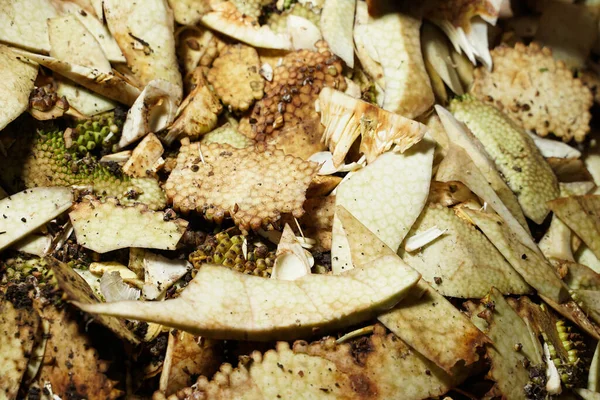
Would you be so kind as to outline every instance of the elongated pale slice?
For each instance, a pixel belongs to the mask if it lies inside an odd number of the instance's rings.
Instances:
[[[80,302],[82,304],[96,304],[98,301],[92,289],[85,280],[72,268],[68,265],[52,257],[45,258],[53,272],[59,286],[62,289],[69,299]],[[122,320],[109,316],[101,315],[97,317],[97,321],[112,331],[121,338],[129,341],[132,343],[138,343],[139,341],[136,337],[126,326]]]
[[[29,189],[0,200],[0,250],[8,246],[27,235],[61,214],[69,208],[73,203],[73,195],[71,189],[63,187],[38,187]]]
[[[291,39],[287,33],[283,34],[273,32],[268,25],[259,26],[255,19],[243,14],[236,8],[234,4],[228,1],[224,1],[216,4],[212,4],[212,11],[206,14],[201,17],[201,23],[218,32],[255,47],[274,49],[291,50],[292,46]]]
[[[410,118],[420,115],[434,104],[434,96],[424,64],[421,52],[420,39],[420,30],[421,21],[406,14],[394,13],[388,13],[381,16],[373,18],[367,26],[371,41],[379,57],[379,61],[383,69],[385,82],[385,94],[383,108]]]
[[[25,237],[12,245],[11,248],[17,251],[35,255],[39,257],[44,257],[48,252],[51,247],[52,241],[52,236],[50,235],[30,234]]]
[[[179,240],[185,231],[188,223],[182,219],[168,220],[163,212],[155,212],[140,204],[128,207],[119,206],[116,200],[109,198],[105,203],[95,200],[77,204],[69,214],[70,219],[74,228],[78,244],[97,252],[102,253],[122,248],[133,247],[138,247],[170,250],[174,250]]]
[[[28,108],[29,102],[29,96],[34,87],[34,83],[38,70],[38,66],[20,61],[17,55],[4,45],[0,45],[0,65],[2,65],[2,78],[0,81],[0,130],[4,129],[7,125],[15,119]]]
[[[573,291],[574,292],[573,296],[581,307],[586,313],[590,318],[598,324],[600,324],[600,291],[596,290],[590,290],[578,289]]]
[[[333,163],[336,168],[342,164],[346,155],[357,137],[361,135],[361,142],[359,150],[366,156],[368,162],[372,163],[380,155],[395,145],[394,151],[403,152],[421,140],[428,129],[425,125],[385,110],[361,100],[352,97],[334,89],[325,86],[319,96],[319,105],[321,112],[321,122],[326,128],[322,138],[333,154]]]
[[[269,279],[243,274],[221,266],[203,265],[178,298],[158,303],[152,302],[123,302],[90,305],[75,303],[85,311],[158,323],[204,336],[225,339],[256,340],[288,339],[302,337],[312,334],[316,328],[321,331],[342,329],[368,319],[399,302],[417,282],[421,276],[396,257],[379,257],[368,265],[358,267],[339,276],[331,276],[312,274],[293,281]],[[283,297],[286,301],[278,301]]]
[[[587,389],[595,392],[599,392],[600,386],[600,343],[598,343],[591,362],[589,369],[588,381],[587,385]]]
[[[323,39],[321,31],[314,23],[307,19],[296,15],[290,14],[287,18],[287,30],[291,37],[293,50],[299,50],[306,49],[312,51],[317,51],[315,43]],[[350,38],[352,41],[352,36],[350,33]],[[265,71],[267,77],[269,73]],[[353,61],[353,52],[351,56]]]
[[[600,274],[600,261],[595,255],[591,249],[584,244],[582,244],[577,251],[574,256],[576,262],[587,266],[596,272]]]
[[[519,274],[533,287],[541,294],[560,304],[569,299],[568,289],[559,277],[554,269],[544,258],[544,257],[533,251],[520,241],[510,229],[502,218],[495,214],[490,214],[465,208],[460,210],[482,230],[488,238]]]
[[[182,99],[182,80],[177,61],[175,47],[173,15],[168,6],[166,0],[148,0],[141,2],[125,2],[118,0],[104,0],[103,5],[107,24],[113,36],[119,45],[134,75],[140,82],[144,86],[154,80],[159,79],[169,82],[178,89],[178,98]]]
[[[533,240],[529,232],[518,221],[493,189],[485,177],[471,159],[469,155],[463,148],[452,145],[447,154],[439,166],[436,175],[436,179],[443,182],[460,181],[485,202],[497,213],[505,220],[507,224],[520,241],[532,250],[541,254],[539,249]]]
[[[356,4],[356,0],[326,0],[323,8],[321,12],[321,19],[320,24],[324,39],[327,41],[332,52],[341,58],[349,68],[354,68],[354,55],[353,32],[354,20]]]
[[[277,248],[276,257],[271,275],[271,279],[295,280],[311,273],[311,267],[310,262],[301,244],[288,224],[286,223]]]
[[[572,262],[567,262],[562,265],[567,266],[567,273],[563,278],[570,289],[599,290],[600,290],[600,275],[592,269],[585,265]]]
[[[63,96],[67,99],[70,108],[74,108],[81,113],[87,116],[93,116],[100,113],[112,110],[116,107],[117,102],[113,101],[67,79],[58,75],[54,77],[58,87],[56,91],[59,97]]]
[[[175,259],[169,259],[160,255],[145,251],[143,260],[144,268],[145,283],[143,287],[143,294],[145,299],[152,300],[159,298],[162,295],[178,280],[190,270],[192,266],[187,260]]]
[[[381,155],[372,163],[366,167],[356,172],[337,187],[336,204],[344,207],[389,247],[396,251],[423,208],[428,196],[432,167],[434,146],[432,140],[423,140],[402,154],[388,152]],[[336,251],[334,245],[331,251]],[[334,219],[334,230],[336,224]]]
[[[472,133],[467,126],[459,121],[446,109],[436,104],[435,109],[438,115],[450,142],[464,149],[500,199],[525,230],[529,233],[529,229],[524,215],[516,196],[504,181],[490,157],[481,143]]]
[[[429,23],[425,23],[422,28],[421,41],[424,59],[430,64],[443,81],[456,95],[463,95],[463,89],[459,78],[453,63],[447,41],[441,32],[433,25]]]
[[[528,131],[526,132],[533,140],[542,155],[546,158],[554,157],[559,158],[577,158],[581,157],[581,152],[578,150],[561,141],[550,139],[544,138],[537,135]]]
[[[94,69],[106,74],[110,73],[112,69],[109,61],[106,57],[99,42],[96,39],[79,20],[74,14],[68,14],[54,18],[48,19],[48,33],[51,46],[50,55],[61,61]]]
[[[353,34],[355,46],[355,52],[357,57],[360,61],[361,65],[364,70],[382,91],[385,87],[385,79],[382,67],[379,60],[379,56],[372,42],[368,27],[369,17],[366,2],[359,1],[356,5],[356,13]],[[377,102],[379,106],[383,106],[383,98]]]
[[[573,230],[578,237],[582,239],[587,246],[592,250],[596,257],[600,257],[600,195],[587,195],[583,196],[573,196],[554,200],[548,203],[552,211],[568,226]]]
[[[36,62],[69,79],[97,93],[126,105],[131,106],[140,93],[139,89],[120,76],[115,74],[114,72],[106,74],[94,69],[61,61],[54,58],[40,55],[20,50],[12,50],[21,55],[23,60]]]
[[[430,205],[424,209],[418,220],[413,225],[410,235],[417,234],[434,226],[445,231],[444,235],[415,252],[401,252],[402,259],[421,274],[424,280],[443,295],[452,297],[465,298],[480,298],[486,295],[492,286],[496,287],[502,294],[526,294],[531,292],[531,288],[503,257],[494,246],[484,235],[473,226],[456,215],[452,210],[440,205]]]
[[[515,193],[525,215],[540,225],[550,211],[545,202],[555,199],[559,194],[557,179],[549,165],[542,156],[531,138],[506,115],[493,106],[484,104],[468,94],[460,99],[451,102],[450,109],[456,118],[466,124],[472,132],[480,141],[493,160],[509,186]]]
[[[0,21],[0,41],[11,45],[28,49],[32,51],[39,52],[48,53],[50,50],[46,20],[57,15],[57,11],[50,0],[3,0],[0,4],[0,13],[3,17]]]

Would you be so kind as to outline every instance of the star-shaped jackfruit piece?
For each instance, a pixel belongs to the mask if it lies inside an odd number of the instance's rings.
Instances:
[[[501,109],[523,128],[535,131],[540,137],[552,133],[566,142],[574,138],[578,142],[582,142],[589,131],[589,125],[591,117],[589,110],[593,102],[592,94],[579,78],[574,78],[572,73],[563,62],[554,60],[550,49],[540,47],[536,42],[527,46],[519,43],[513,48],[502,45],[491,51],[494,67],[491,72],[481,66],[475,72],[475,79],[471,92],[481,100],[493,104]]]
[[[278,220],[282,213],[291,213],[298,218],[302,216],[306,190],[319,168],[318,164],[289,155],[271,146],[260,144],[256,146],[239,149],[226,145],[215,144],[203,145],[183,141],[177,160],[177,167],[168,178],[165,187],[169,200],[175,209],[184,213],[195,211],[202,213],[207,219],[219,222],[229,215],[242,230],[260,228]]]

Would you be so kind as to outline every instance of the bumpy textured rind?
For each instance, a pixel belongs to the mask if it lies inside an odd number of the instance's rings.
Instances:
[[[74,303],[85,311],[159,323],[211,338],[267,341],[275,339],[286,340],[310,336],[317,331],[322,332],[342,329],[365,321],[398,303],[420,279],[420,275],[405,264],[394,255],[381,257],[366,265],[337,276],[318,274],[309,274],[293,281],[269,279],[243,274],[221,266],[207,264],[201,267],[194,278],[177,298],[159,302],[130,301],[98,304]]]
[[[227,145],[211,144],[206,146],[198,143],[189,144],[184,142],[177,159],[177,167],[170,175],[165,186],[166,193],[174,208],[185,213],[192,211],[203,213],[206,218],[219,222],[230,215],[241,229],[256,229],[277,221],[282,213],[290,212],[300,218],[304,212],[302,206],[307,188],[318,169],[318,165],[289,155],[287,157],[282,151],[269,146],[259,146],[237,149]]]
[[[291,15],[301,17],[307,19],[318,27],[320,24],[320,13],[321,9],[315,7],[308,3],[304,4],[298,3],[293,3],[289,8],[280,13],[275,12],[270,15],[267,20],[267,23],[275,33],[285,33],[287,30],[287,18]]]
[[[423,278],[435,289],[445,296],[464,298],[480,298],[485,296],[493,285],[503,294],[525,294],[530,292],[531,288],[503,257],[484,235],[473,226],[457,216],[452,210],[440,205],[431,205],[423,211],[407,236],[410,237],[435,226],[445,231],[443,235],[421,249],[414,252],[403,251],[401,255],[402,259],[422,274]]]
[[[524,128],[532,130],[542,137],[552,133],[567,142],[573,138],[580,143],[588,133],[591,116],[589,110],[593,102],[591,91],[578,79],[573,77],[572,73],[562,61],[555,61],[550,50],[533,43],[528,46],[519,43],[513,48],[501,46],[491,51],[494,67],[492,72],[482,67],[476,69],[472,93],[481,100],[495,105],[500,108],[518,124]]]
[[[245,15],[253,18],[257,20],[261,16],[263,7],[271,3],[271,0],[229,0],[237,7],[238,11]]]
[[[264,83],[265,81],[259,73],[260,63],[257,51],[253,48],[249,46],[240,44],[226,46],[221,52],[219,56],[213,63],[212,68],[208,71],[207,78],[213,87],[216,94],[221,100],[225,106],[228,106],[235,110],[245,111],[257,100],[263,98]]]
[[[319,117],[315,110],[315,101],[323,87],[330,87],[344,91],[346,84],[342,75],[342,61],[332,54],[324,42],[317,42],[317,51],[303,50],[292,52],[282,58],[281,65],[274,68],[272,81],[266,83],[264,98],[256,103],[250,117],[250,126],[241,132],[253,139],[263,141],[278,134],[286,128],[290,128],[306,120],[313,119],[317,122]]]
[[[174,250],[181,237],[185,231],[188,223],[181,219],[170,220],[165,217],[165,213],[151,211],[145,206],[139,204],[132,206],[120,206],[115,199],[110,198],[103,202],[91,199],[76,205],[69,214],[79,244],[94,251],[102,253],[122,248],[133,247],[151,248],[169,250]]]
[[[528,135],[504,114],[493,106],[485,104],[470,95],[466,95],[451,102],[450,109],[456,118],[465,123],[482,144],[511,189],[516,195],[525,215],[536,223],[541,224],[549,212],[546,202],[559,197],[558,181],[552,170]]]
[[[241,149],[252,145],[253,141],[238,131],[237,126],[235,126],[230,122],[228,122],[223,125],[202,136],[201,143],[207,145],[213,143],[230,145],[230,146]]]

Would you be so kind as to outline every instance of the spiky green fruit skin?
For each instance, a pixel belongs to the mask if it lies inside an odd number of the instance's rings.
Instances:
[[[116,151],[116,145],[118,142],[123,123],[122,118],[116,117],[113,112],[109,112],[97,116],[91,119],[79,122],[73,129],[75,139],[73,145],[69,150],[78,154],[83,155],[93,150],[101,150],[102,153],[110,153]]]
[[[483,145],[485,149],[495,163],[496,167],[503,176],[507,184],[514,193],[526,216],[538,224],[542,223],[549,212],[546,202],[559,197],[559,190],[557,178],[549,165],[544,159],[531,138],[506,115],[501,111],[493,106],[485,104],[469,94],[455,98],[449,105],[450,110],[458,120],[464,123]]]
[[[244,257],[242,248],[244,239],[243,235],[237,235],[231,236],[225,232],[221,232],[213,236],[209,236],[201,246],[189,255],[189,260],[197,270],[204,263],[213,263],[220,264],[246,274],[264,277],[266,278],[270,277],[275,259],[275,253],[262,244],[255,246],[248,243],[248,248],[247,257]]]

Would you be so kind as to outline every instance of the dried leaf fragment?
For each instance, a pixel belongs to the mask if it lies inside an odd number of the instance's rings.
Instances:
[[[257,229],[279,219],[281,213],[291,212],[295,217],[301,217],[304,212],[302,208],[307,188],[318,169],[317,164],[288,155],[270,146],[260,146],[237,149],[230,146],[217,144],[203,145],[196,143],[183,143],[177,159],[177,167],[170,175],[165,186],[166,193],[174,208],[185,213],[192,211],[203,213],[206,218],[220,221],[226,216],[231,216],[236,224],[243,229]]]
[[[126,247],[137,247],[173,250],[186,229],[188,222],[181,219],[171,220],[165,219],[163,212],[150,211],[146,206],[139,204],[127,207],[118,205],[116,200],[110,198],[105,202],[91,200],[77,204],[69,214],[70,219],[75,231],[78,244],[97,252],[102,253]]]

